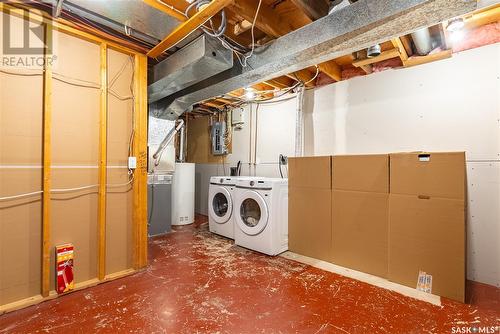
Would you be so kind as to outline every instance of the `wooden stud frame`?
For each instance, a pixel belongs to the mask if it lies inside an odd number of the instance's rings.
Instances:
[[[50,55],[46,53],[44,56],[43,89],[43,183],[42,206],[42,297],[48,297],[50,290],[50,255],[51,251],[50,247],[51,239],[51,198],[50,194],[51,184],[51,133],[52,111],[52,65],[50,61]],[[45,24],[45,39],[47,45],[51,45],[53,36],[52,28],[49,24]]]
[[[109,40],[79,30],[60,20],[52,21],[43,15],[30,13],[29,20],[44,25],[46,42],[53,38],[53,29],[90,42],[100,44],[100,72],[101,84],[100,107],[100,133],[98,213],[98,281],[90,285],[86,283],[81,285],[89,286],[130,274],[141,268],[147,266],[147,140],[147,117],[148,113],[147,98],[147,59],[146,55]],[[135,61],[134,70],[134,119],[133,123],[134,139],[133,151],[137,159],[137,168],[134,173],[133,190],[134,257],[133,270],[128,270],[120,274],[105,275],[106,247],[106,209],[107,119],[107,52],[110,48],[117,51],[133,56]],[[52,68],[49,54],[45,54],[45,65],[43,75],[43,183],[42,206],[42,263],[41,274],[42,280],[40,296],[35,296],[6,305],[0,305],[0,314],[38,303],[56,296],[55,292],[50,291],[51,275],[51,207],[51,160],[52,96]],[[4,3],[0,3],[0,11],[25,19],[24,9],[15,8]]]
[[[136,55],[134,58],[134,71],[135,75],[134,90],[134,123],[133,152],[137,159],[137,167],[134,173],[133,193],[134,201],[134,226],[133,231],[135,239],[134,260],[134,269],[144,268],[147,264],[147,165],[147,64],[147,57],[144,55]]]
[[[98,276],[99,280],[104,280],[106,273],[105,265],[106,261],[106,195],[107,173],[107,118],[108,104],[107,100],[108,92],[107,53],[107,43],[101,43],[100,48],[100,79],[101,83],[100,102],[100,107],[99,130],[100,135],[99,142],[99,179],[98,202]]]

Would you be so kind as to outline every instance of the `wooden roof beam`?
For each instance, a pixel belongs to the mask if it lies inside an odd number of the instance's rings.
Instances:
[[[322,0],[291,0],[293,4],[301,10],[313,21],[318,19],[328,14],[329,6],[327,2]]]
[[[186,21],[181,24],[158,44],[146,54],[149,56],[155,58],[159,56],[164,52],[177,44],[198,28],[225,7],[234,2],[234,0],[213,0],[211,2],[196,13]]]

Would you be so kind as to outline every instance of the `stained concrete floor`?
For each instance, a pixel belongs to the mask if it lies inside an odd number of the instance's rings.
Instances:
[[[279,257],[268,257],[234,246],[230,241],[210,234],[205,217],[198,217],[196,224],[177,228],[167,236],[153,239],[150,244],[150,264],[146,271],[71,294],[26,309],[0,316],[0,333],[247,333],[454,333],[453,329],[500,325],[500,312],[499,289],[476,285],[470,287],[469,300],[474,304],[468,305],[443,299],[441,308],[357,281]],[[500,326],[495,333],[500,333]]]

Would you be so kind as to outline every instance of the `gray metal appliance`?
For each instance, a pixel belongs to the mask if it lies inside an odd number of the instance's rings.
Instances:
[[[171,231],[171,213],[172,179],[173,175],[165,173],[166,174],[157,173],[148,175],[148,235],[151,236],[163,235]]]

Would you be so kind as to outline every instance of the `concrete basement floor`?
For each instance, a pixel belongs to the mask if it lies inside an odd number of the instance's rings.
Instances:
[[[128,277],[80,291],[15,312],[0,316],[0,333],[200,333],[451,333],[454,326],[464,327],[500,326],[500,289],[476,284],[469,288],[472,306],[444,299],[439,307],[357,281],[279,257],[268,257],[234,246],[230,241],[210,234],[205,217],[199,216],[195,224],[177,228],[167,236],[155,238],[150,243],[150,264],[147,270]],[[495,331],[487,333],[500,333],[499,327]]]

